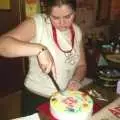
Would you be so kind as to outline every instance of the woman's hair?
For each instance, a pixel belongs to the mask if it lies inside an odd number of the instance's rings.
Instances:
[[[48,8],[46,12],[47,15],[49,16],[52,10],[52,8],[56,6],[61,7],[63,5],[67,5],[71,7],[75,12],[76,10],[76,0],[48,0]]]

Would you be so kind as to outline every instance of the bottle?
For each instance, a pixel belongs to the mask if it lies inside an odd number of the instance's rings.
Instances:
[[[120,53],[120,44],[117,44],[115,50],[115,54],[116,54]]]
[[[111,52],[114,52],[115,43],[112,41],[110,44],[111,48]]]
[[[116,91],[118,95],[119,94],[120,96],[120,80],[118,80],[117,85]]]

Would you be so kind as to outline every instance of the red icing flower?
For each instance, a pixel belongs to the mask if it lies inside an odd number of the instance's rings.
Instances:
[[[69,106],[73,107],[73,105],[74,107],[77,102],[78,101],[73,98],[73,97],[70,97],[66,98],[63,102]]]

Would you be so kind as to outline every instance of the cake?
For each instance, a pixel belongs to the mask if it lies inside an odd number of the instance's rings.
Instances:
[[[57,92],[51,96],[50,101],[50,111],[53,116],[54,117],[59,120],[89,120],[92,114],[93,110],[93,101],[91,97],[87,94],[83,92],[77,91],[73,91],[68,90],[64,91],[61,95],[61,93]]]

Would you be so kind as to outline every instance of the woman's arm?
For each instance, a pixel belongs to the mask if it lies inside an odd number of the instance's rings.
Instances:
[[[43,47],[45,50],[45,46],[44,46],[40,44],[31,43],[26,41],[25,43],[25,41],[21,41],[13,37],[9,36],[2,36],[0,39],[0,55],[6,57],[18,57],[29,56],[33,56],[38,55],[39,52],[42,52]]]
[[[5,34],[0,37],[0,55],[6,57],[14,57],[29,56],[36,55],[41,51],[44,46],[43,45],[30,43],[29,40],[30,42],[35,35],[35,27],[34,20],[32,19],[30,19],[25,21],[24,22],[16,27],[16,28]]]
[[[17,27],[11,31],[5,34],[0,37],[0,56],[9,57],[15,57],[32,56],[37,56],[38,60],[38,62],[40,66],[43,70],[44,72],[48,73],[53,68],[55,68],[53,64],[54,62],[52,56],[48,50],[44,45],[35,43],[31,43],[30,41],[35,37],[36,33],[36,29],[35,24],[33,19],[30,19],[25,21]],[[40,34],[42,34],[41,32]]]
[[[87,70],[86,63],[84,50],[83,45],[81,42],[80,51],[80,59],[75,70],[72,78],[68,84],[68,89],[77,90],[81,87],[81,84],[80,83],[84,78],[86,74],[86,68]]]
[[[86,66],[85,54],[84,50],[83,43],[81,43],[80,50],[80,59],[78,63],[72,78],[72,80],[78,81],[76,80],[80,81],[83,80],[86,74],[86,72],[87,66],[86,68],[87,64]]]

